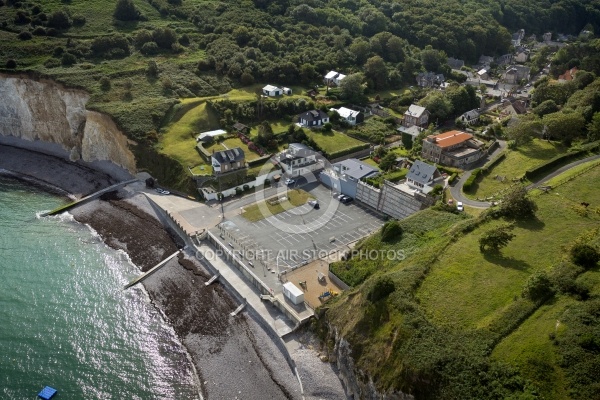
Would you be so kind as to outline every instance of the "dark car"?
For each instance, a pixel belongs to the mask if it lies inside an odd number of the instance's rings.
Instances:
[[[345,203],[349,203],[354,200],[352,199],[354,198],[347,196],[343,196],[340,200],[342,203],[347,204]]]

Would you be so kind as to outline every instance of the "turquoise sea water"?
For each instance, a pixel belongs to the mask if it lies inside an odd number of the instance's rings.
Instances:
[[[90,228],[72,221],[68,216],[38,218],[35,214],[62,204],[62,200],[0,176],[0,399],[33,399],[46,384],[60,390],[55,399],[200,399],[194,371],[185,351],[170,328],[139,287],[122,291],[123,285],[141,272],[128,261],[126,254],[109,249]]]

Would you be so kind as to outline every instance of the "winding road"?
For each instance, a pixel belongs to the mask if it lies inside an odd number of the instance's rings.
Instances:
[[[473,200],[466,197],[463,192],[463,186],[466,181],[471,175],[472,169],[464,172],[460,179],[455,184],[450,187],[450,193],[455,200],[463,203],[464,205],[476,208],[487,208],[492,205],[490,202]],[[596,155],[575,161],[566,165],[547,175],[538,181],[527,186],[526,189],[529,190],[533,189],[553,178],[575,167],[584,163],[598,159],[600,159],[600,155]],[[488,161],[493,159],[502,151],[506,148],[506,141],[499,141],[500,147],[473,167],[479,167],[485,165]]]

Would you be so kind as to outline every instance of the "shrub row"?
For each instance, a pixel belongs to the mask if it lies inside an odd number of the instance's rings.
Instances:
[[[473,184],[482,171],[482,169],[481,168],[478,168],[474,169],[469,177],[466,181],[463,187],[463,191],[468,192],[471,188]]]
[[[500,162],[506,158],[506,153],[501,153],[500,155],[488,163],[483,167],[482,168],[482,172],[486,174],[495,166],[500,163]]]
[[[338,151],[336,151],[326,155],[328,159],[334,159],[363,150],[369,148],[369,143],[362,143],[364,144],[357,145]]]
[[[457,174],[456,172],[451,174],[448,180],[448,184],[450,185],[450,184],[454,183],[454,182],[456,179],[458,175],[458,172]]]
[[[589,152],[597,151],[600,147],[600,141],[596,141],[582,146],[579,150],[554,157],[550,160],[538,166],[526,171],[525,177],[531,181],[551,171],[560,166],[565,164],[569,161],[573,160]]]

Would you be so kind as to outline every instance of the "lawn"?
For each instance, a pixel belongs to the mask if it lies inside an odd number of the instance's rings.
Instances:
[[[506,158],[491,169],[489,173],[474,185],[472,190],[468,195],[473,198],[486,198],[492,196],[509,187],[513,179],[518,179],[522,177],[527,170],[555,157],[566,152],[566,148],[560,144],[536,139],[530,143],[522,146],[516,150],[506,150]],[[502,182],[500,178],[504,179]]]
[[[364,159],[360,160],[366,164],[370,165],[379,169],[379,164],[375,162],[371,157]]]
[[[336,131],[326,132],[322,131],[305,130],[307,136],[314,140],[315,142],[322,150],[328,154],[332,154],[350,148],[363,145],[366,143]]]
[[[179,119],[167,127],[165,133],[161,135],[158,146],[160,152],[170,156],[175,159],[184,166],[194,167],[206,164],[196,149],[196,141],[194,134],[209,130],[218,128],[218,121],[215,115],[206,109],[206,103],[202,103],[193,107],[182,115]]]
[[[500,318],[515,297],[519,297],[525,281],[533,271],[547,269],[559,261],[565,255],[563,245],[571,242],[582,233],[596,227],[600,222],[600,215],[591,212],[583,216],[576,212],[580,202],[597,203],[598,193],[596,182],[600,181],[600,168],[595,168],[548,193],[537,193],[533,197],[539,207],[536,220],[518,222],[513,232],[517,236],[501,252],[501,256],[483,255],[478,248],[478,239],[483,232],[496,225],[498,221],[488,223],[462,238],[447,248],[421,286],[417,295],[433,321],[462,329],[481,328]]]
[[[261,220],[270,216],[275,215],[293,208],[303,205],[310,199],[315,198],[308,193],[300,189],[294,189],[292,190],[288,190],[286,199],[285,200],[273,205],[268,203],[270,199],[244,208],[244,210],[241,215],[249,221],[254,222]]]

